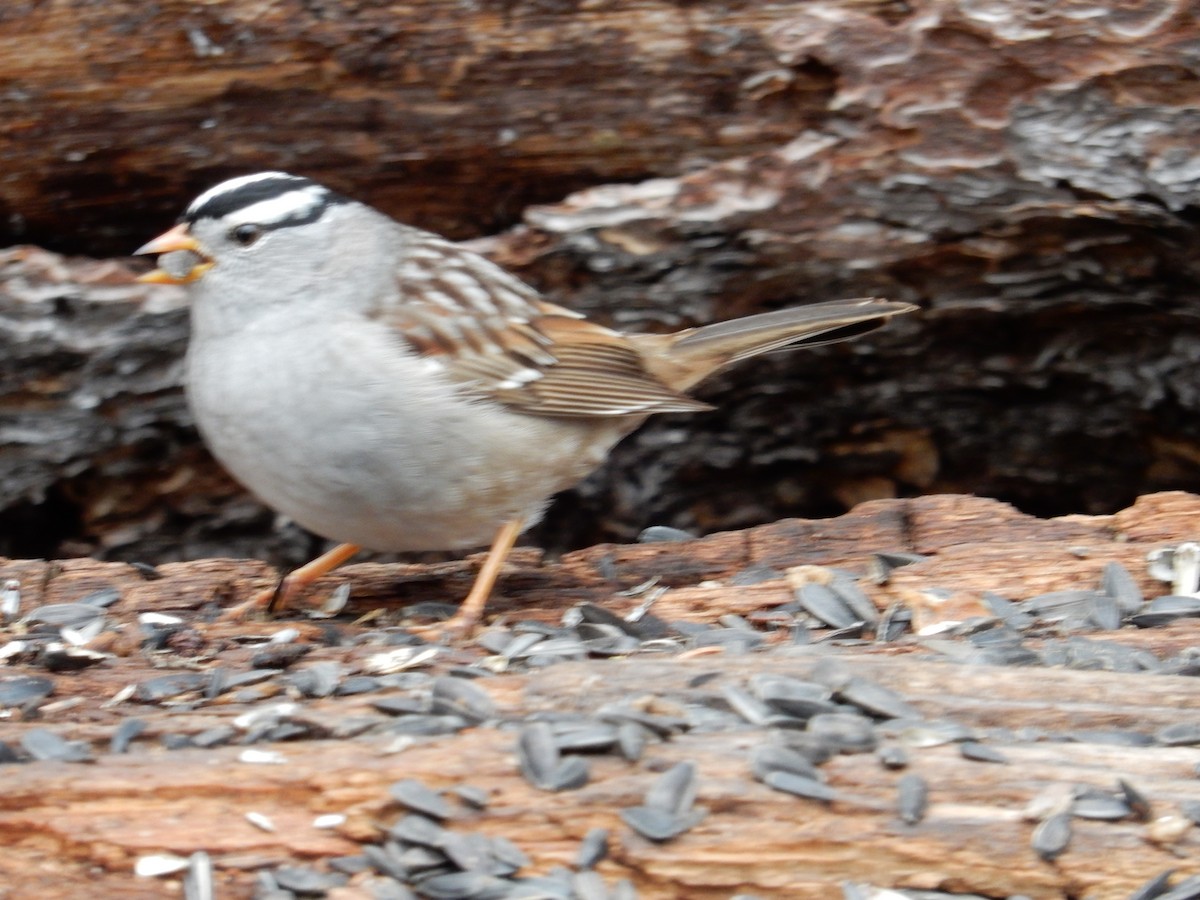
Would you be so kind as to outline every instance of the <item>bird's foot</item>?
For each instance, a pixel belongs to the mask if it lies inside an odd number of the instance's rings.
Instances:
[[[462,644],[471,638],[480,621],[478,614],[465,613],[461,608],[458,613],[448,619],[426,625],[408,626],[408,630],[431,644]]]

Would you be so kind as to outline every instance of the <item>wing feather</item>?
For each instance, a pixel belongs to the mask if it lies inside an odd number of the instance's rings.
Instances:
[[[614,417],[711,408],[670,388],[647,370],[641,352],[626,336],[583,319],[578,314],[543,300],[533,289],[479,255],[437,238],[416,241],[397,269],[398,294],[378,316],[419,354],[438,363],[446,375],[470,395],[487,397],[529,414],[566,417]]]

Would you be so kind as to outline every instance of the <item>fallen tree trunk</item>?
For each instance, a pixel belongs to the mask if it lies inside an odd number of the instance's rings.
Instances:
[[[204,607],[234,602],[272,577],[262,565],[217,559],[142,572],[121,563],[0,561],[0,581],[18,580],[24,612],[116,589],[109,629],[91,644],[115,654],[99,666],[52,675],[53,693],[23,710],[13,710],[2,740],[16,745],[37,728],[84,743],[94,763],[42,761],[0,765],[0,877],[16,896],[69,897],[85,889],[126,896],[156,896],[163,886],[131,875],[136,859],[155,854],[210,853],[220,896],[250,896],[255,873],[285,865],[325,868],[335,857],[357,853],[403,816],[388,786],[410,777],[442,791],[470,784],[485,789],[487,810],[456,809],[445,825],[452,832],[508,836],[530,857],[527,874],[573,863],[581,838],[593,827],[609,828],[611,851],[597,871],[608,882],[628,877],[642,896],[825,898],[845,882],[999,896],[1123,898],[1166,868],[1196,875],[1200,833],[1186,818],[1200,800],[1198,735],[1171,743],[1200,701],[1200,684],[1193,675],[964,664],[970,646],[944,629],[937,639],[796,645],[767,635],[768,649],[746,655],[704,644],[672,657],[641,651],[625,658],[564,663],[489,677],[478,645],[444,648],[384,690],[312,698],[294,678],[307,668],[336,663],[342,677],[379,671],[379,657],[414,648],[379,644],[399,600],[446,600],[470,579],[463,564],[353,566],[317,585],[310,601],[319,602],[338,581],[349,578],[357,623],[211,624]],[[549,563],[528,550],[509,567],[495,611],[503,618],[556,621],[571,600],[588,600],[622,612],[645,598],[613,593],[654,574],[668,587],[651,610],[667,622],[710,622],[730,612],[750,616],[793,599],[788,576],[831,565],[862,573],[873,550],[920,552],[928,558],[893,572],[883,585],[859,580],[879,608],[923,596],[953,594],[957,604],[939,606],[942,624],[985,616],[982,592],[999,589],[1016,601],[1044,591],[1095,587],[1104,564],[1123,560],[1146,595],[1167,591],[1145,573],[1145,553],[1192,538],[1200,497],[1164,493],[1112,516],[1039,521],[990,501],[955,496],[877,502],[830,522],[791,521],[686,543],[592,548]],[[798,732],[762,725],[694,727],[648,745],[640,762],[593,755],[587,786],[554,794],[534,789],[517,771],[516,728],[532,721],[586,720],[605,707],[631,707],[664,717],[728,714],[729,687],[745,689],[769,674],[835,684],[851,676],[896,689],[918,718],[879,721],[874,732],[881,745],[908,748],[907,773],[924,777],[930,792],[925,816],[907,824],[898,814],[898,774],[868,753],[838,754],[819,767],[835,797],[829,802],[798,799],[751,780],[753,750]],[[429,689],[420,667],[443,673],[472,664],[495,709],[486,723],[447,735],[414,739],[401,712]],[[694,763],[703,822],[665,844],[648,841],[625,826],[618,811],[636,805],[659,772],[678,760]],[[1115,822],[1074,818],[1068,848],[1048,862],[1030,847],[1041,804],[1084,787],[1111,793],[1120,777],[1146,797],[1148,808]],[[1026,637],[1031,652],[1076,639],[1135,648],[1158,660],[1183,660],[1200,635],[1194,618],[1163,627],[1057,635],[1053,629]],[[252,726],[231,723],[291,701],[292,741],[252,745],[278,753],[275,765],[254,765],[238,744],[182,747],[224,727],[248,740]],[[255,668],[268,632],[297,627],[309,652],[291,671],[211,695],[205,689],[215,669],[229,679]],[[180,613],[187,625],[166,653],[142,650],[134,616],[150,610]],[[134,715],[144,728],[125,754],[108,752],[114,731]],[[0,696],[22,677],[47,677],[42,665],[10,662],[0,678]],[[981,741],[1006,762],[977,762],[958,745],[967,736]],[[198,679],[173,693],[149,693],[163,673]],[[332,829],[312,826],[323,813],[344,816]],[[752,570],[765,579],[743,586],[739,577]]]
[[[1052,864],[1040,861],[1029,845],[1033,824],[1023,819],[1022,810],[1049,785],[1085,784],[1109,790],[1122,776],[1152,799],[1155,817],[1178,813],[1178,801],[1200,799],[1193,767],[1200,758],[1196,748],[1122,747],[1016,738],[999,746],[1009,765],[970,762],[951,744],[916,753],[911,769],[930,783],[930,805],[924,823],[906,826],[896,815],[896,775],[866,755],[839,756],[822,769],[846,799],[826,805],[778,793],[749,780],[747,750],[765,738],[756,733],[682,736],[651,751],[656,767],[691,760],[701,775],[697,803],[710,810],[705,822],[682,839],[658,846],[623,828],[615,810],[637,804],[654,775],[644,767],[605,758],[594,762],[591,786],[554,795],[534,790],[516,773],[513,732],[484,727],[388,754],[391,737],[278,745],[285,763],[267,767],[238,762],[239,747],[162,752],[151,745],[161,734],[203,730],[235,715],[236,709],[167,718],[147,730],[148,750],[103,758],[93,765],[33,764],[0,768],[0,832],[6,836],[0,875],[19,897],[72,897],[89,885],[101,893],[142,896],[131,868],[138,857],[159,852],[186,855],[202,847],[217,861],[219,896],[248,896],[254,870],[350,854],[401,815],[387,788],[401,778],[416,778],[439,790],[465,784],[486,787],[490,802],[486,813],[460,813],[449,827],[509,836],[534,860],[534,871],[572,863],[579,841],[594,826],[614,832],[613,857],[598,869],[608,880],[629,876],[643,898],[726,898],[737,891],[778,898],[826,898],[844,881],[995,896],[1070,897],[1124,900],[1143,882],[1169,867],[1188,872],[1200,847],[1195,828],[1178,844],[1157,846],[1146,823],[1077,822],[1070,849]],[[836,657],[849,670],[901,689],[930,718],[949,718],[969,728],[1001,728],[1048,734],[1128,727],[1151,730],[1189,718],[1200,696],[1195,678],[1058,671],[1048,693],[1043,669],[970,670],[914,656],[887,660],[849,652]],[[688,682],[720,671],[711,689],[767,672],[805,676],[820,655],[782,659],[564,664],[540,675],[492,679],[487,686],[508,717],[595,707],[652,692],[665,698],[689,697]],[[311,704],[306,714],[335,722],[371,708],[345,701]],[[343,813],[348,821],[333,831],[312,828],[317,815]],[[266,833],[244,819],[251,812],[266,816],[276,828]]]
[[[722,413],[651,423],[616,449],[612,464],[553,510],[537,540],[555,551],[631,537],[651,522],[710,532],[796,515],[832,515],[868,498],[962,491],[999,497],[1035,513],[1112,512],[1143,492],[1200,485],[1200,394],[1196,382],[1196,186],[1185,165],[1194,143],[1195,20],[1173,6],[1101,9],[1085,17],[1058,6],[993,9],[940,0],[909,3],[639,4],[636,9],[534,3],[466,14],[442,3],[168,2],[20,6],[6,11],[0,58],[18,77],[0,95],[0,148],[13,176],[0,183],[0,235],[96,255],[128,253],[174,216],[192,195],[223,177],[272,166],[317,176],[403,219],[466,237],[521,223],[484,243],[487,251],[562,302],[631,329],[676,327],[804,300],[871,294],[918,302],[927,309],[863,343],[758,362],[705,388]],[[0,479],[0,545],[14,555],[88,554],[157,560],[231,554],[298,562],[315,548],[301,533],[272,531],[273,517],[235,490],[197,448],[176,389],[183,312],[142,317],[119,305],[117,284],[96,285],[94,267],[11,250],[0,295],[0,396],[7,439]]]

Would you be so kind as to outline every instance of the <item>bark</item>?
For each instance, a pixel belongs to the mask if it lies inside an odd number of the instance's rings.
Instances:
[[[677,173],[715,159],[772,148],[820,121],[834,92],[836,74],[818,60],[781,61],[771,35],[796,21],[793,4],[592,4],[525,2],[469,9],[426,0],[414,3],[219,0],[199,5],[180,0],[146,4],[79,1],[67,4],[10,3],[3,14],[0,71],[11,72],[0,105],[0,148],[13,169],[31,176],[7,181],[1,192],[12,235],[93,252],[128,250],[117,239],[139,241],[150,216],[174,217],[183,201],[224,174],[272,167],[296,170],[370,198],[389,211],[454,235],[488,233],[517,218],[528,203],[560,198],[579,186]],[[106,233],[85,238],[63,235],[62,202],[81,212],[80,226],[102,227]],[[888,8],[867,5],[867,20]]]
[[[918,302],[927,310],[862,343],[758,362],[714,381],[704,393],[723,413],[653,422],[619,447],[610,466],[553,510],[537,541],[556,550],[632,535],[651,522],[708,531],[769,521],[785,514],[831,515],[865,498],[966,491],[998,497],[1040,514],[1114,511],[1146,491],[1200,486],[1196,207],[1195,21],[1186,5],[1165,0],[1090,11],[1041,4],[893,3],[589,4],[520,3],[466,13],[443,4],[244,2],[11,4],[1,14],[0,71],[13,73],[0,96],[0,149],[11,176],[0,183],[8,237],[98,255],[128,252],[166,222],[200,189],[227,175],[273,166],[311,174],[407,220],[465,238],[523,221],[483,246],[559,301],[630,329],[675,327],[803,300],[873,294]],[[145,346],[126,387],[116,384],[113,322],[123,314],[71,267],[32,301],[12,284],[41,278],[40,265],[10,260],[0,302],[0,350],[17,388],[0,396],[18,435],[0,492],[0,521],[9,553],[163,559],[226,552],[297,562],[314,548],[302,534],[270,531],[271,516],[236,492],[195,447],[167,360],[181,350],[180,314],[128,324],[134,347]],[[111,385],[99,407],[76,373]]]
[[[878,552],[903,552],[929,555],[931,559],[893,571],[885,584],[864,586],[881,610],[896,602],[915,608],[919,619],[928,603],[919,593],[931,583],[955,597],[936,606],[942,621],[989,614],[981,595],[992,590],[1014,601],[1083,585],[1095,589],[1107,562],[1119,562],[1133,574],[1146,597],[1169,592],[1169,586],[1153,579],[1144,564],[1148,551],[1191,538],[1192,523],[1200,511],[1198,496],[1173,491],[1146,497],[1113,516],[1037,519],[992,500],[962,496],[939,496],[867,502],[849,514],[829,520],[793,519],[741,531],[719,533],[693,541],[626,545],[600,544],[554,558],[533,547],[518,548],[509,559],[489,609],[494,614],[556,619],[565,605],[580,602],[603,603],[624,614],[638,607],[643,597],[619,594],[650,582],[669,589],[655,603],[655,611],[672,620],[708,621],[726,612],[744,614],[791,599],[792,587],[782,572],[807,565],[839,566],[865,572]],[[8,560],[0,568],[0,579],[19,579],[26,605],[71,602],[94,590],[117,589],[134,612],[194,612],[209,604],[226,604],[269,586],[284,573],[258,561],[213,559],[159,565],[149,580],[133,565],[75,559],[58,561]],[[405,564],[365,563],[347,565],[314,583],[307,598],[315,604],[348,578],[352,585],[350,609],[365,613],[381,604],[392,608],[427,601],[445,602],[466,596],[483,553],[462,560]],[[732,592],[720,582],[755,566],[776,573]]]
[[[637,804],[655,775],[645,767],[605,758],[592,761],[592,784],[578,793],[548,794],[531,789],[515,771],[512,733],[482,726],[454,739],[418,744],[398,757],[385,752],[388,739],[304,742],[278,746],[287,763],[278,767],[238,764],[239,747],[104,756],[91,766],[40,763],[4,767],[0,822],[7,846],[0,868],[15,897],[72,897],[89,884],[97,893],[161,897],[162,884],[147,885],[130,873],[138,856],[164,852],[186,855],[203,847],[217,862],[219,896],[249,897],[254,869],[350,854],[402,814],[386,791],[399,778],[419,778],[437,790],[465,784],[487,787],[494,812],[459,816],[450,828],[509,836],[533,859],[535,872],[571,862],[579,842],[590,827],[608,827],[615,834],[613,858],[599,867],[607,881],[630,876],[644,898],[724,898],[739,890],[770,898],[826,898],[848,879],[899,888],[947,889],[990,896],[1126,898],[1142,883],[1167,868],[1194,874],[1195,830],[1174,847],[1154,846],[1145,823],[1075,822],[1072,846],[1053,866],[1040,861],[1028,845],[1033,826],[1020,815],[1029,801],[1051,784],[1088,784],[1109,790],[1123,776],[1152,798],[1156,815],[1178,814],[1177,801],[1200,798],[1192,768],[1195,748],[1128,748],[1015,739],[1002,747],[1009,766],[968,762],[950,745],[922,751],[912,769],[931,781],[931,804],[924,824],[905,826],[894,813],[896,776],[867,756],[840,756],[823,768],[846,799],[828,807],[774,792],[748,779],[745,745],[727,735],[694,735],[654,748],[655,766],[691,759],[701,774],[698,804],[711,810],[705,822],[684,838],[657,846],[623,828],[615,810]],[[1102,729],[1125,723],[1152,730],[1185,718],[1200,697],[1194,679],[1172,676],[1123,677],[1101,672],[1056,672],[1052,698],[1045,694],[1045,673],[1035,670],[976,671],[916,658],[887,660],[851,653],[839,658],[855,673],[897,684],[926,713],[978,728],[1001,727],[1042,731]],[[623,700],[650,682],[661,696],[686,696],[686,681],[715,671],[711,659],[672,663],[567,663],[538,676],[505,676],[487,683],[510,717],[537,711],[577,711],[579,696],[589,705]],[[765,672],[807,675],[813,660],[721,661],[722,684]],[[209,712],[156,723],[145,733],[149,744],[163,733],[199,732],[231,717]],[[312,828],[313,818],[331,811],[348,814],[348,823],[331,833]],[[266,834],[243,819],[249,811],[267,816],[278,830]],[[365,703],[341,702],[337,715],[371,712]],[[330,716],[329,704],[313,703],[309,714]]]
[[[398,755],[388,733],[274,744],[287,763],[268,767],[237,762],[242,746],[165,751],[163,736],[194,735],[282,697],[277,680],[248,693],[166,707],[135,700],[106,704],[122,687],[174,669],[236,673],[251,666],[248,638],[272,625],[209,625],[197,610],[210,600],[232,602],[270,577],[262,565],[228,560],[162,566],[155,581],[124,564],[78,560],[62,563],[0,562],[0,580],[19,579],[25,607],[68,601],[107,586],[121,591],[104,646],[117,655],[98,667],[54,676],[55,694],[34,719],[13,716],[2,737],[14,742],[35,726],[90,744],[98,758],[92,765],[40,762],[0,766],[0,876],[13,897],[160,896],[164,883],[133,878],[132,865],[143,854],[205,850],[215,859],[219,896],[249,897],[257,869],[284,864],[312,864],[357,851],[403,814],[387,793],[399,778],[418,778],[437,790],[467,784],[485,787],[491,800],[486,812],[457,811],[448,828],[509,836],[532,858],[532,872],[571,862],[580,838],[593,826],[612,830],[612,855],[599,869],[607,881],[630,877],[644,898],[719,898],[739,891],[764,897],[825,898],[848,879],[881,887],[938,889],[987,896],[1123,898],[1164,868],[1195,875],[1200,839],[1194,827],[1166,841],[1159,830],[1184,801],[1200,801],[1197,747],[1115,746],[1063,735],[1117,729],[1147,734],[1190,719],[1200,697],[1196,677],[954,665],[916,639],[854,648],[821,643],[753,654],[594,660],[481,680],[509,724],[538,713],[591,713],[605,703],[635,701],[666,712],[685,702],[717,703],[721,688],[767,672],[810,678],[834,668],[897,688],[928,721],[947,720],[987,733],[1009,764],[969,762],[954,745],[913,749],[911,767],[932,786],[926,819],[908,826],[896,816],[896,778],[868,754],[839,756],[821,767],[841,797],[829,806],[776,793],[751,780],[746,754],[764,732],[685,733],[650,747],[640,764],[593,756],[589,785],[554,795],[532,789],[516,772],[513,730],[489,725],[417,743]],[[1200,497],[1165,493],[1108,517],[1042,521],[982,499],[945,497],[873,503],[831,522],[794,521],[672,545],[593,548],[547,564],[526,550],[505,576],[501,609],[513,617],[555,620],[571,598],[590,599],[622,612],[641,601],[613,591],[654,572],[672,587],[653,608],[665,620],[711,621],[726,612],[752,613],[791,598],[783,579],[735,588],[727,580],[750,565],[834,565],[859,570],[872,549],[922,551],[930,559],[898,571],[872,595],[879,607],[923,589],[948,586],[960,596],[997,588],[1018,599],[1043,590],[1091,587],[1105,561],[1125,560],[1147,594],[1163,592],[1133,562],[1150,549],[1191,537]],[[1151,802],[1149,821],[1095,822],[1074,819],[1072,844],[1053,864],[1031,851],[1026,805],[1049,786],[1081,784],[1111,790],[1119,776],[1133,783]],[[637,804],[658,771],[683,758],[696,763],[705,821],[682,837],[656,846],[634,835],[617,817],[618,808]],[[356,566],[317,587],[318,595],[348,576],[354,612],[393,607],[399,599],[444,599],[463,574],[458,563],[417,566]],[[193,629],[195,658],[138,652],[134,616],[149,609],[183,614]],[[334,731],[360,717],[379,723],[373,694],[301,701],[300,717]],[[1165,628],[1125,629],[1103,635],[1165,658],[1195,644],[1200,632],[1194,619]],[[362,670],[377,647],[351,640],[315,648],[305,661],[338,660],[347,674]],[[106,752],[113,728],[129,714],[148,724],[127,755]],[[443,650],[434,671],[468,661],[474,649]],[[315,815],[343,812],[347,821],[330,832],[311,827]],[[348,639],[389,621],[391,610],[366,625],[339,625]],[[243,818],[250,811],[269,817],[276,831],[261,831]],[[315,645],[329,632],[294,620]],[[9,665],[10,674],[46,675],[40,668]]]

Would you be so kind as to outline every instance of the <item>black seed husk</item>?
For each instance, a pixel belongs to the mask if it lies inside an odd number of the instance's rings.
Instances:
[[[175,750],[186,749],[195,746],[190,736],[185,734],[173,733],[165,733],[160,736],[160,742],[165,749],[170,750]]]
[[[767,775],[772,772],[781,771],[789,772],[815,780],[822,780],[822,776],[808,758],[802,754],[783,746],[768,743],[756,745],[751,751],[750,764],[752,772],[758,780],[765,781]]]
[[[397,855],[389,852],[387,848],[369,844],[362,847],[363,855],[373,869],[382,874],[388,875],[402,882],[406,882],[409,877],[408,871],[400,862]]]
[[[1149,800],[1136,788],[1123,778],[1118,778],[1117,783],[1122,792],[1123,798],[1136,819],[1144,822],[1149,820],[1151,816],[1151,806]]]
[[[556,791],[576,789],[587,783],[589,773],[586,763],[578,757],[561,758],[551,726],[544,722],[535,722],[523,727],[518,738],[517,755],[521,773],[531,784],[543,790]]]
[[[287,643],[269,644],[254,654],[251,658],[250,663],[253,668],[270,669],[283,669],[287,668],[302,658],[313,650],[314,646],[310,644]]]
[[[353,855],[330,857],[325,860],[330,867],[339,872],[349,875],[354,875],[366,871],[371,867],[364,854]]]
[[[47,670],[53,672],[77,671],[102,662],[108,658],[105,654],[83,648],[55,643],[45,646],[37,659],[38,664]]]
[[[1071,836],[1070,813],[1058,813],[1047,818],[1038,825],[1033,832],[1031,839],[1031,847],[1043,860],[1052,861],[1064,852],[1068,847]]]
[[[1120,628],[1123,614],[1117,599],[1107,593],[1094,593],[1091,597],[1087,616],[1090,621],[1102,630],[1116,630]]]
[[[341,675],[341,664],[335,661],[321,661],[292,672],[284,679],[306,697],[319,698],[331,696],[337,688]]]
[[[121,754],[125,753],[129,745],[134,739],[145,731],[148,723],[143,719],[131,717],[123,720],[116,728],[110,740],[110,753]]]
[[[119,590],[115,588],[105,588],[90,593],[79,599],[78,602],[101,608],[106,608],[114,604],[121,598],[121,594]]]
[[[860,621],[854,612],[841,597],[830,588],[820,584],[812,583],[801,586],[797,593],[797,598],[805,611],[824,624],[837,629],[848,628]]]
[[[915,773],[907,773],[899,778],[897,782],[897,810],[901,819],[908,824],[916,824],[924,819],[928,804],[928,785],[924,778]]]
[[[1005,764],[1009,759],[1002,753],[994,748],[974,741],[964,741],[959,746],[960,753],[963,758],[974,761]]]
[[[675,816],[661,809],[645,806],[639,806],[620,810],[620,816],[628,826],[647,839],[659,842],[669,840],[689,830],[701,821],[706,814],[704,810],[693,810],[683,816]]]
[[[1023,629],[1031,625],[1034,621],[1032,617],[1021,610],[1009,600],[993,592],[984,592],[981,597],[991,613],[1001,619],[1010,627],[1017,630]]]
[[[1071,806],[1071,814],[1080,818],[1104,821],[1118,821],[1129,816],[1132,810],[1124,799],[1102,791],[1094,790],[1088,790],[1076,797]]]
[[[673,816],[682,816],[690,810],[694,802],[696,791],[695,764],[685,761],[676,764],[656,780],[647,791],[644,800],[645,806],[661,810]]]
[[[432,706],[435,713],[458,715],[467,720],[478,723],[494,718],[497,713],[495,705],[487,691],[475,682],[456,677],[440,676],[434,679],[432,690]]]
[[[833,712],[837,711],[837,704],[833,702],[831,690],[824,685],[811,682],[806,682],[786,676],[760,674],[752,677],[751,687],[757,697],[774,710],[799,719],[807,719],[816,714]]]
[[[1156,900],[1168,891],[1170,878],[1174,873],[1175,869],[1168,869],[1149,880],[1139,887],[1127,900]]]
[[[54,690],[54,683],[52,679],[38,676],[20,676],[0,681],[0,707],[19,707],[24,706],[32,701],[38,701],[51,695]]]
[[[574,865],[579,869],[591,869],[608,855],[608,849],[609,833],[607,829],[597,827],[589,830],[582,840],[576,855]]]
[[[452,863],[460,869],[466,871],[484,871],[489,874],[498,875],[507,873],[491,871],[492,858],[490,840],[484,834],[444,832],[439,848]]]
[[[617,736],[618,746],[621,756],[628,761],[635,762],[642,757],[650,732],[635,722],[624,722],[617,726]]]
[[[835,691],[836,696],[842,700],[855,706],[871,715],[882,718],[895,718],[920,719],[920,713],[916,708],[895,691],[864,678],[855,676],[851,678]]]
[[[403,717],[387,726],[387,733],[394,734],[406,734],[424,736],[431,736],[455,733],[469,727],[470,723],[458,716],[412,715]]]
[[[493,858],[508,870],[515,871],[530,865],[530,859],[519,847],[507,838],[501,835],[495,835],[490,838]]]
[[[397,840],[432,848],[439,849],[447,832],[442,826],[427,816],[411,813],[404,816],[389,829],[389,835]]]
[[[878,609],[864,591],[851,578],[839,576],[834,578],[828,585],[842,600],[855,616],[859,620],[873,628],[879,622],[880,614]]]
[[[73,741],[67,740],[45,729],[33,729],[21,736],[21,746],[33,759],[42,761],[81,762],[93,760],[90,745],[82,741]]]
[[[764,725],[770,720],[774,713],[771,708],[735,684],[728,684],[722,685],[721,692],[731,709],[752,725]]]
[[[323,895],[327,891],[345,884],[348,880],[346,876],[338,873],[323,873],[311,868],[294,866],[284,866],[274,870],[273,875],[278,885],[286,890],[305,895]]]
[[[799,797],[828,803],[837,798],[837,791],[820,781],[790,772],[777,770],[767,773],[762,782],[773,789]]]
[[[1192,722],[1179,722],[1164,727],[1155,732],[1155,738],[1160,744],[1168,746],[1179,746],[1200,744],[1200,724]]]
[[[695,540],[696,536],[684,530],[667,526],[649,526],[640,533],[637,539],[638,543],[683,542]]]
[[[453,793],[457,796],[467,805],[475,809],[480,810],[484,809],[488,806],[489,800],[489,796],[486,790],[472,785],[457,785],[452,789]]]
[[[348,696],[372,692],[381,688],[380,681],[377,677],[363,675],[349,676],[340,682],[335,691],[336,696]]]
[[[156,677],[140,683],[135,690],[134,697],[138,700],[145,702],[157,702],[191,692],[203,689],[208,677],[202,673],[185,672]]]
[[[198,733],[191,738],[191,742],[194,746],[206,748],[218,746],[230,743],[237,735],[236,729],[229,725],[218,725]]]
[[[616,746],[618,739],[617,728],[610,724],[597,722],[593,724],[589,723],[582,723],[560,730],[556,730],[555,737],[556,744],[560,752],[606,752]]]
[[[1107,563],[1103,571],[1101,583],[1101,590],[1115,600],[1121,613],[1128,616],[1138,612],[1144,604],[1144,596],[1130,572],[1120,563],[1114,561]]]
[[[1066,737],[1082,744],[1109,744],[1113,746],[1154,746],[1154,738],[1144,732],[1122,730],[1122,728],[1094,728],[1094,730],[1068,732]]]
[[[864,716],[850,713],[831,713],[817,715],[808,720],[807,731],[827,742],[838,751],[847,752],[869,752],[876,747],[876,738],[871,721]]]
[[[547,723],[536,722],[525,726],[519,734],[517,750],[519,764],[522,775],[531,783],[538,787],[551,779],[560,761],[560,754],[551,728]]]
[[[888,769],[901,769],[906,767],[909,763],[909,757],[908,753],[902,746],[896,745],[887,745],[877,749],[877,757],[882,765]]]
[[[444,820],[452,814],[451,808],[445,798],[416,779],[404,779],[389,786],[389,794],[397,802],[411,810],[438,820]]]
[[[421,880],[416,886],[421,896],[434,900],[487,900],[507,897],[512,883],[485,873],[473,872],[455,872],[435,875]]]
[[[33,610],[25,617],[25,621],[32,624],[42,624],[57,627],[69,626],[78,627],[104,615],[103,608],[92,604],[84,603],[61,603],[44,605]]]

